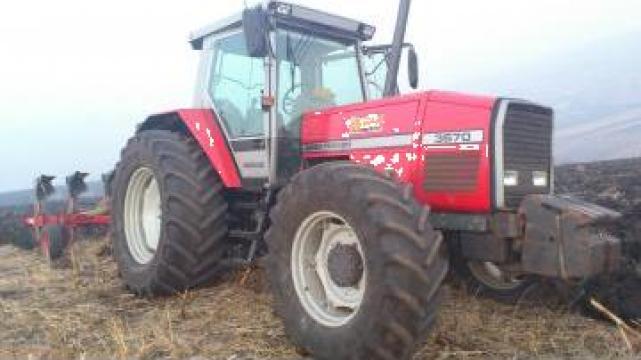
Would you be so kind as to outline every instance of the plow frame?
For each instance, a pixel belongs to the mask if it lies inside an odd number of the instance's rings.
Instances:
[[[36,245],[41,248],[43,255],[50,261],[63,255],[64,251],[76,240],[76,229],[88,226],[99,225],[108,226],[111,222],[109,197],[105,194],[98,204],[98,208],[90,211],[82,211],[79,206],[79,197],[88,190],[84,180],[90,174],[77,171],[66,178],[68,193],[63,210],[54,214],[47,212],[46,205],[47,201],[55,192],[55,187],[51,184],[55,177],[43,175],[37,178],[35,184],[35,201],[32,215],[23,217],[23,224],[30,229]],[[54,241],[60,242],[61,251],[52,252],[52,246]]]

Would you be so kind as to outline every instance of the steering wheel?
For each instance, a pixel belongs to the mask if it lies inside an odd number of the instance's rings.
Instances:
[[[294,96],[296,90],[301,89],[302,85],[303,84],[299,83],[297,84],[296,84],[286,91],[283,98],[282,111],[287,115],[291,115],[293,112],[296,99],[296,96]]]

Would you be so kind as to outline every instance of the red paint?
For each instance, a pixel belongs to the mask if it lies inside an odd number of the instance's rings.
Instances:
[[[29,227],[36,228],[40,228],[46,225],[58,225],[68,227],[77,227],[85,225],[109,225],[111,222],[111,217],[108,215],[90,215],[83,213],[76,213],[74,214],[57,214],[53,215],[41,214],[36,216],[23,218],[23,224]]]
[[[91,215],[83,213],[66,214],[62,213],[53,215],[41,214],[35,216],[23,218],[23,224],[31,229],[32,234],[40,246],[43,254],[47,258],[49,258],[49,250],[50,246],[49,229],[45,226],[62,226],[67,229],[71,229],[87,225],[109,225],[111,222],[111,217],[108,215]]]
[[[208,158],[211,164],[218,173],[225,187],[230,188],[242,188],[240,176],[231,152],[227,144],[226,139],[214,114],[211,110],[201,109],[183,109],[175,111],[188,128],[193,136],[198,142]]]
[[[411,144],[393,148],[367,149],[303,153],[303,158],[334,158],[338,156],[349,157],[352,161],[369,165],[382,172],[395,173],[399,181],[412,184],[417,198],[421,203],[430,205],[435,211],[448,212],[482,213],[491,211],[490,190],[490,162],[488,150],[492,111],[496,98],[437,91],[430,91],[364,103],[332,108],[305,114],[301,132],[302,144],[312,144],[338,140],[386,137],[403,134],[411,136]],[[463,156],[473,156],[479,159],[479,169],[476,190],[469,192],[428,192],[422,189],[426,178],[425,166],[430,160],[430,155],[439,152],[451,153]],[[477,144],[479,150],[465,151],[458,147],[452,149],[430,149],[422,144],[423,133],[451,131],[454,130],[483,130],[483,141]],[[367,132],[351,133],[346,123],[352,117],[365,117],[371,114],[382,115],[383,123],[380,130]]]
[[[418,200],[426,204],[430,204],[435,211],[464,212],[489,212],[491,208],[490,190],[491,174],[491,167],[489,145],[492,108],[493,100],[486,106],[470,106],[459,103],[434,101],[430,99],[423,117],[423,133],[443,132],[462,129],[473,130],[483,130],[483,142],[477,143],[479,151],[462,151],[458,145],[455,149],[430,149],[426,146],[421,147],[423,161],[423,167],[429,163],[431,155],[440,154],[452,154],[458,156],[473,156],[478,158],[480,162],[479,170],[477,174],[477,183],[476,190],[471,192],[430,192],[424,191],[422,185],[425,180],[426,175],[424,171],[417,173],[415,179],[415,187]]]
[[[108,215],[91,215],[80,213],[76,214],[71,214],[66,216],[64,222],[65,225],[70,225],[74,227],[85,225],[109,225],[111,222],[111,217]]]
[[[302,143],[306,144],[343,139],[347,129],[344,122],[354,116],[365,116],[369,114],[383,114],[384,120],[382,131],[371,133],[354,134],[349,138],[366,138],[376,136],[387,136],[402,133],[412,133],[415,129],[415,120],[423,121],[426,102],[448,104],[453,108],[460,106],[473,107],[491,110],[495,101],[495,98],[440,91],[429,91],[363,103],[325,109],[317,112],[310,112],[306,114],[301,131]],[[433,119],[437,121],[447,121],[447,119]]]
[[[321,112],[313,112],[305,115],[301,132],[302,144],[308,144],[333,140],[367,138],[378,136],[385,136],[411,133],[414,129],[414,124],[416,120],[421,98],[416,96],[403,96],[390,101],[389,99],[374,101],[366,103],[326,109]],[[356,116],[365,116],[369,114],[377,114],[382,116],[382,127],[380,131],[355,133],[350,134],[345,122]]]

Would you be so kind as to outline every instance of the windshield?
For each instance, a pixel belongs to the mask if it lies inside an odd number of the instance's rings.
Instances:
[[[356,50],[356,44],[346,45],[340,42],[326,39],[321,39],[312,35],[282,29],[277,31],[277,37],[275,53],[278,64],[278,108],[281,125],[296,131],[299,125],[301,114],[306,111],[322,109],[328,107],[363,102],[364,98],[359,65]]]

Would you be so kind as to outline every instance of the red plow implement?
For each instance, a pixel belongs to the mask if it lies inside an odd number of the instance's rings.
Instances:
[[[44,256],[50,260],[54,260],[64,255],[65,251],[76,239],[78,230],[97,226],[108,227],[111,221],[110,214],[110,204],[108,191],[98,200],[92,208],[83,207],[81,203],[81,195],[87,192],[88,188],[85,182],[88,173],[76,172],[66,178],[67,196],[64,202],[56,204],[50,200],[57,190],[53,184],[54,176],[40,175],[35,182],[35,200],[32,215],[24,218],[23,223],[30,228],[35,244],[40,247]],[[107,184],[108,175],[102,178]]]

